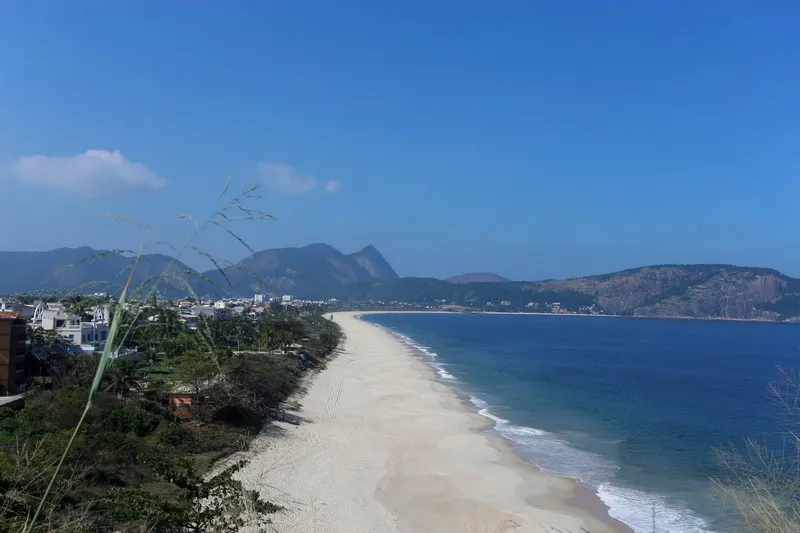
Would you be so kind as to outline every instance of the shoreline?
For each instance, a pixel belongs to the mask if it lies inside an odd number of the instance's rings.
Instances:
[[[410,310],[398,310],[336,311],[340,313],[353,313],[357,315],[380,314],[441,314],[474,315],[546,316],[565,317],[579,317],[652,320],[675,320],[721,322],[739,322],[759,324],[775,324],[796,325],[800,322],[759,319],[713,317],[667,316],[657,316],[598,314],[528,312],[522,311],[466,311],[429,309],[431,310],[414,309]]]
[[[273,516],[274,531],[359,533],[388,532],[412,533],[535,532],[558,530],[568,533],[580,533],[582,528],[593,533],[632,532],[630,528],[609,516],[597,494],[568,478],[545,473],[517,455],[503,438],[485,434],[492,421],[468,407],[452,388],[436,379],[435,371],[388,331],[355,317],[361,313],[335,313],[335,319],[346,335],[341,353],[307,385],[306,395],[297,398],[303,407],[297,411],[298,425],[280,422],[267,426],[255,440],[249,453],[250,463],[237,474],[247,488],[259,490],[263,497],[287,509]]]
[[[421,360],[430,374],[430,379],[442,384],[449,389],[451,393],[459,399],[462,407],[470,413],[479,417],[483,420],[483,426],[473,430],[477,431],[491,440],[492,444],[502,448],[501,452],[510,454],[509,461],[516,464],[515,467],[526,469],[533,469],[539,474],[567,480],[575,485],[575,494],[569,503],[589,513],[601,521],[612,527],[616,531],[633,533],[632,527],[609,515],[610,508],[600,497],[596,489],[573,478],[555,473],[543,471],[539,466],[520,456],[513,448],[512,442],[502,436],[486,433],[487,430],[495,429],[497,421],[477,411],[474,404],[470,403],[468,397],[462,392],[441,380],[434,369]],[[354,317],[359,320],[364,316],[374,314],[393,314],[393,311],[355,312]],[[527,314],[550,315],[546,313],[518,313],[486,312],[484,314]],[[437,314],[450,314],[446,311],[430,311]],[[423,353],[409,347],[409,351],[417,351],[415,358]],[[409,311],[409,313],[426,313],[426,311]],[[374,324],[369,324],[377,327],[381,327]],[[395,339],[398,343],[402,341]]]
[[[459,398],[464,409],[484,419],[484,426],[474,430],[489,438],[493,445],[501,449],[501,453],[510,454],[509,461],[517,464],[513,466],[524,469],[534,469],[539,474],[567,480],[575,485],[575,493],[568,503],[577,507],[587,512],[596,518],[612,527],[616,531],[633,533],[632,529],[625,523],[609,515],[609,506],[603,502],[595,489],[567,476],[542,470],[538,465],[525,459],[515,452],[511,441],[504,437],[487,433],[485,432],[496,428],[497,422],[475,410],[475,406],[449,385],[443,384],[455,395]],[[440,382],[434,370],[430,369],[432,374],[431,379]]]

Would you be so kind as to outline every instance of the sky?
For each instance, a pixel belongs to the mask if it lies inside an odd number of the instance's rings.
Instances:
[[[326,242],[348,253],[373,243],[402,276],[446,276],[483,270],[527,280],[584,275],[659,263],[728,263],[772,267],[800,277],[800,4],[794,1],[555,0],[434,2],[426,1],[227,1],[83,0],[72,2],[0,2],[0,184],[3,199],[0,250],[45,250],[66,246],[159,251],[161,241],[235,262],[251,253],[238,240],[213,223],[197,237],[197,228],[244,187],[255,183],[259,194],[245,205],[276,217],[274,221],[232,221],[228,227],[254,250]],[[194,267],[203,262],[193,251],[184,257]]]

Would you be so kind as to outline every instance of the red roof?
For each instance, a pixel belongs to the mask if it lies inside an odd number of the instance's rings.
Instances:
[[[20,314],[16,312],[0,311],[0,319],[15,319],[20,317]]]

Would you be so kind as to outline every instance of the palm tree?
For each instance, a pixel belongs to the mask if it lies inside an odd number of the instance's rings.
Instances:
[[[137,372],[137,364],[130,360],[118,357],[111,363],[105,376],[105,380],[107,384],[105,390],[112,392],[117,396],[124,399],[130,391],[134,389],[138,390],[141,386]]]
[[[263,327],[261,341],[262,349],[271,352],[281,346],[280,345],[279,331],[270,326],[268,326],[264,328]]]
[[[293,344],[294,338],[292,332],[285,330],[280,330],[278,336],[278,342],[281,350],[285,353],[289,347]]]

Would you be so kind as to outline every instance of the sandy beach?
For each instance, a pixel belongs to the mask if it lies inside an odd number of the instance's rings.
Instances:
[[[249,453],[251,462],[239,475],[249,488],[259,489],[264,497],[287,508],[274,517],[274,530],[288,533],[323,532],[359,533],[364,532],[496,533],[504,531],[535,532],[551,531],[600,533],[631,530],[608,517],[600,500],[589,490],[580,488],[571,480],[545,474],[516,456],[503,440],[481,433],[491,421],[469,409],[449,387],[436,381],[434,372],[393,336],[378,327],[356,318],[356,313],[338,313],[334,318],[347,334],[342,353],[309,383],[307,393],[300,398],[299,425],[277,422],[256,439]]]

